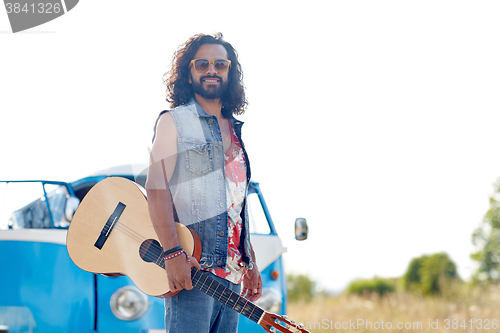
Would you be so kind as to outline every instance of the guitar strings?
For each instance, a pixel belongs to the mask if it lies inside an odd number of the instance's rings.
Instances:
[[[116,225],[120,227],[118,229],[141,244],[148,239],[135,231],[126,225],[124,224],[118,224]],[[155,256],[151,257],[150,255],[150,258],[159,257],[163,251],[162,247],[150,246],[151,251],[147,251]],[[151,243],[152,246],[155,243]]]
[[[152,243],[142,258],[149,262],[157,263],[160,267],[164,268],[164,261],[162,257],[160,261],[158,260],[161,256],[162,251],[163,252],[161,247],[157,247],[153,245],[155,243]],[[146,238],[125,224],[119,222],[118,220],[115,224],[114,229],[121,232],[136,241],[140,244],[147,240]]]
[[[146,239],[145,238],[145,237],[140,234],[129,227],[125,224],[123,224],[119,222],[117,222],[115,227],[126,234],[130,237],[139,242],[141,242]]]
[[[149,259],[145,261],[157,263],[161,268],[164,268],[164,259],[160,256],[163,252],[163,248],[160,246],[154,246],[155,243],[151,243],[143,259]],[[141,244],[148,239],[140,234],[125,224],[122,223],[118,220],[115,224],[115,228],[123,232]]]
[[[118,220],[115,224],[114,228],[118,229],[131,238],[142,244],[145,240],[148,240],[144,236],[134,230],[125,224],[122,223]],[[156,256],[160,256],[161,252],[162,254],[162,249],[158,249],[158,250],[153,249],[155,257]],[[109,229],[109,226],[105,226],[104,230],[106,234]],[[105,228],[108,227],[107,229]]]
[[[113,224],[109,220],[105,225],[103,229],[104,234],[106,235],[111,228],[119,230],[141,244],[148,239],[146,238],[125,224],[121,223],[119,219]],[[164,259],[158,260],[163,252],[163,249],[161,247],[151,246],[155,243],[151,243],[143,258],[144,259],[148,259],[144,261],[157,263],[160,267],[164,268]]]

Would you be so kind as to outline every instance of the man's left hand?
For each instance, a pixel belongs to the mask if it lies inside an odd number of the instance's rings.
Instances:
[[[241,296],[245,296],[246,299],[253,302],[259,299],[262,294],[262,282],[260,273],[256,265],[254,264],[252,269],[250,270],[247,269],[243,276]]]

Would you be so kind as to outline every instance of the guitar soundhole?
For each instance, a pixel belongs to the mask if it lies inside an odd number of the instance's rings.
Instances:
[[[146,239],[141,245],[139,250],[140,254],[140,257],[146,262],[156,262],[160,256],[163,250],[160,244],[157,240],[151,239]]]

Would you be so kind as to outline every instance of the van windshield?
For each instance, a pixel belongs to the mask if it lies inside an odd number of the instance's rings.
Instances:
[[[53,184],[43,184],[40,182],[0,182],[0,230],[12,229],[39,228],[64,228],[69,226],[69,222],[65,219],[64,212],[67,199],[69,196],[66,186]],[[48,202],[46,200],[44,189],[47,194]],[[50,206],[50,213],[48,208]],[[52,225],[52,218],[54,222]]]

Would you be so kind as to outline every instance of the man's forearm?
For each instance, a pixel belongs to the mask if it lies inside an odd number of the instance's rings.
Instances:
[[[170,249],[179,245],[176,228],[174,222],[172,202],[170,193],[168,189],[147,189],[149,214],[156,233],[164,250]]]

